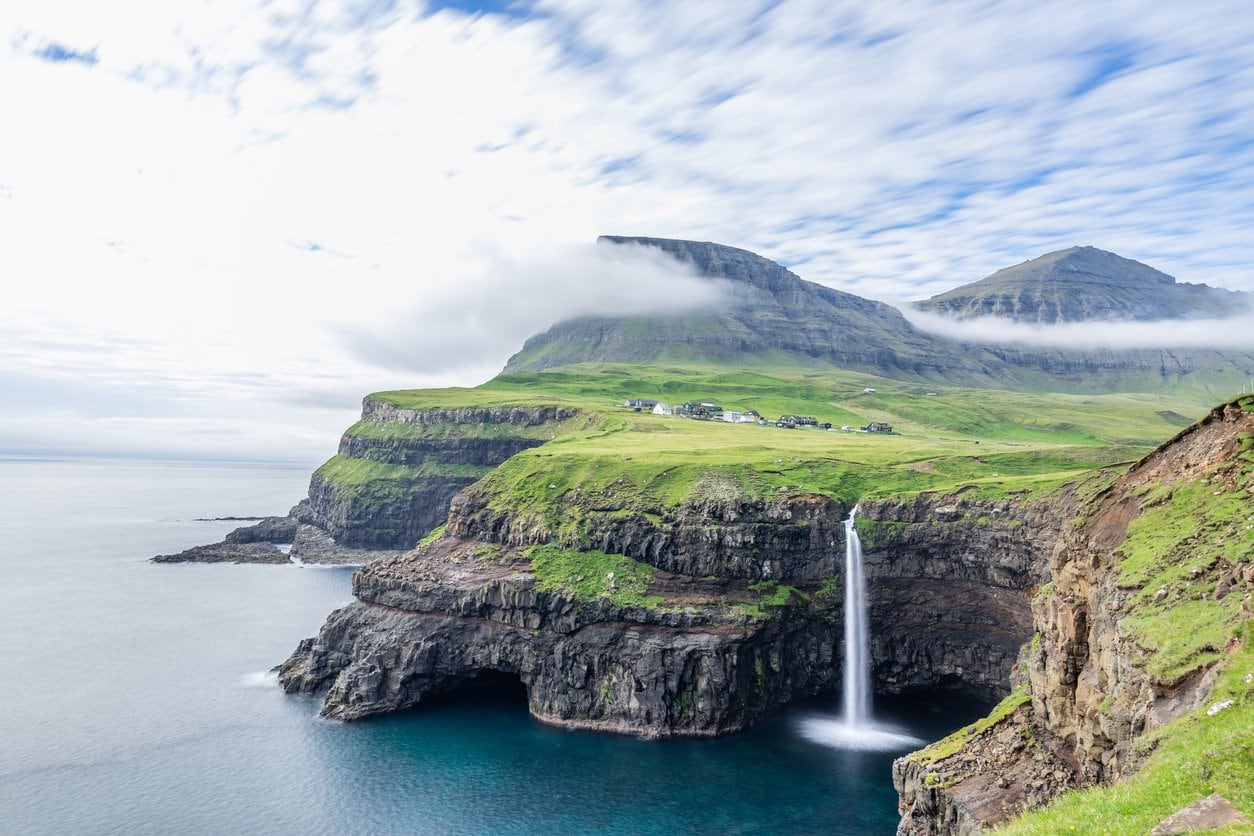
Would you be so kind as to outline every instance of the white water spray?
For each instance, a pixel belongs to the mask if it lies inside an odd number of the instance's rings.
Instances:
[[[881,751],[910,749],[924,742],[888,725],[874,722],[871,715],[870,636],[861,543],[855,528],[856,506],[844,523],[846,536],[844,609],[845,635],[842,714],[839,720],[817,717],[803,718],[800,725],[801,732],[814,742],[845,749]]]
[[[871,696],[869,660],[870,644],[861,543],[855,527],[856,506],[844,524],[846,537],[845,562],[844,617],[845,640],[843,682],[843,722],[852,729],[866,725],[871,719]]]

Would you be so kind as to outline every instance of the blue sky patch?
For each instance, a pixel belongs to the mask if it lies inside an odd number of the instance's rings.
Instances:
[[[509,17],[520,18],[525,18],[530,16],[532,12],[532,3],[528,0],[429,0],[428,5],[432,12],[443,9],[448,9],[473,14],[497,14]]]
[[[55,42],[50,41],[33,52],[34,56],[53,63],[63,63],[76,62],[91,66],[96,65],[99,60],[94,48],[88,52],[74,49]]]

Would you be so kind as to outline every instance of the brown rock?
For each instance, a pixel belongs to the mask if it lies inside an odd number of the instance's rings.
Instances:
[[[1251,824],[1251,820],[1224,798],[1215,793],[1179,811],[1166,819],[1151,831],[1151,836],[1171,836],[1185,833]]]

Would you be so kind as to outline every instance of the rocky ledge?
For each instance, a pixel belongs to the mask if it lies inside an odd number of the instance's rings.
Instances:
[[[280,678],[287,692],[325,692],[324,716],[352,720],[414,706],[426,698],[493,672],[516,677],[525,686],[531,714],[548,723],[651,737],[716,735],[741,729],[787,702],[833,689],[839,669],[833,658],[839,622],[835,599],[787,592],[778,606],[745,581],[716,581],[653,572],[638,601],[617,599],[615,577],[604,579],[605,596],[589,599],[561,589],[543,589],[533,561],[519,548],[448,537],[403,556],[375,561],[354,575],[355,602],[332,614],[317,637],[305,640],[281,667]]]
[[[324,715],[349,720],[406,708],[490,672],[516,677],[526,689],[531,712],[545,722],[655,737],[715,735],[744,728],[787,703],[835,688],[841,676],[843,503],[805,494],[771,501],[694,498],[668,514],[634,514],[630,508],[584,508],[577,498],[565,504],[569,524],[557,533],[541,518],[512,516],[476,486],[454,499],[444,535],[405,555],[374,561],[354,575],[355,602],[331,615],[318,636],[304,641],[282,667],[281,679],[289,692],[325,692]],[[925,688],[961,689],[984,698],[1004,695],[1018,647],[1030,637],[1030,595],[1043,576],[1038,564],[1060,528],[1059,499],[1044,503],[928,495],[912,500],[869,503],[867,567],[874,626],[873,672],[882,693]],[[972,520],[991,516],[1000,522],[971,534]]]

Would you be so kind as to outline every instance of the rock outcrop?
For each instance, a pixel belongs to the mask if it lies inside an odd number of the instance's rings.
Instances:
[[[491,671],[516,676],[526,688],[530,713],[548,723],[653,737],[716,735],[740,729],[788,702],[833,688],[838,670],[832,657],[839,617],[813,618],[823,605],[812,602],[772,607],[770,614],[750,615],[761,596],[747,585],[658,574],[650,580],[648,605],[616,603],[610,596],[588,601],[563,590],[542,590],[531,561],[518,549],[447,537],[406,556],[370,563],[354,577],[355,602],[332,614],[317,637],[305,640],[281,669],[280,678],[288,692],[327,690],[323,714],[346,721],[405,708]]]
[[[234,529],[219,543],[193,547],[176,554],[155,556],[152,561],[158,563],[193,563],[282,564],[290,561],[289,551],[282,549],[281,545],[291,546],[296,539],[298,523],[294,516],[280,517],[264,517],[253,524]]]

